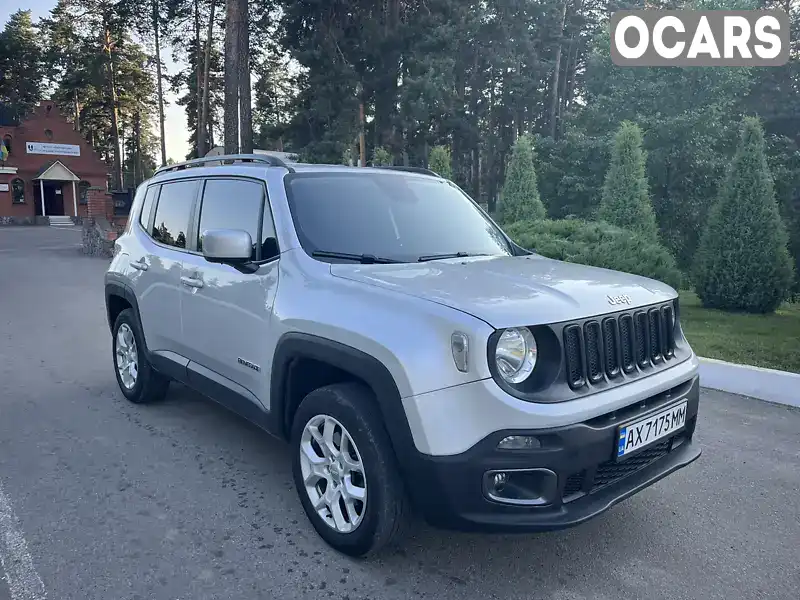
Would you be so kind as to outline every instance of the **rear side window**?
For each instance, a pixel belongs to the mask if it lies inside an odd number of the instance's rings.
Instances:
[[[154,202],[157,196],[160,186],[156,185],[148,187],[144,200],[139,219],[140,223],[145,230],[147,230]]]
[[[178,248],[185,249],[189,227],[191,213],[194,201],[196,197],[199,184],[198,180],[167,183],[162,185],[151,232],[152,238],[161,243]]]
[[[271,223],[271,216],[269,210],[264,211],[265,197],[263,185],[258,182],[241,179],[210,179],[206,181],[200,213],[197,245],[198,251],[202,251],[202,242],[201,237],[204,231],[211,229],[225,229],[244,230],[250,234],[253,244],[251,260],[258,260],[272,257],[275,253],[265,246],[265,239],[262,233],[274,237],[274,228]],[[262,211],[265,220],[269,220],[269,226],[262,226]]]

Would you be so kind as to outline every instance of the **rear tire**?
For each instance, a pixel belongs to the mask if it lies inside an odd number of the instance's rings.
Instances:
[[[409,503],[389,438],[371,392],[361,384],[344,383],[322,387],[308,394],[301,403],[294,418],[291,439],[293,458],[293,475],[303,508],[318,533],[330,546],[349,556],[364,557],[375,553],[390,544],[400,542],[409,520]],[[333,444],[333,453],[322,449],[327,427]],[[340,507],[336,516],[329,506]],[[315,509],[312,497],[319,503]],[[325,499],[337,498],[327,504]]]
[[[145,349],[143,333],[136,315],[132,309],[124,309],[118,316],[113,327],[112,344],[112,352],[117,382],[124,396],[130,401],[137,404],[144,404],[157,402],[163,400],[168,390],[169,379],[154,370],[148,359]]]

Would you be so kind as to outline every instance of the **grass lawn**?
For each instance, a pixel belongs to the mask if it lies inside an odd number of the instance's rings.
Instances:
[[[699,356],[739,363],[800,373],[800,304],[785,304],[773,315],[759,315],[732,313],[703,308],[697,296],[693,292],[681,291],[680,296],[681,323],[685,334],[694,350]]]

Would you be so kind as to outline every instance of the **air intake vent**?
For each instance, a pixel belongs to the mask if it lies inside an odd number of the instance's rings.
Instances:
[[[619,354],[619,349],[620,345],[618,325],[616,320],[612,318],[608,318],[603,321],[603,340],[605,348],[605,366],[607,376],[611,379],[620,375]]]
[[[663,321],[665,334],[664,337],[663,354],[668,359],[674,356],[675,350],[675,334],[674,311],[673,306],[665,306],[663,309]]]
[[[625,373],[630,373],[636,369],[635,352],[635,342],[634,327],[632,317],[626,314],[621,316],[618,320],[619,324],[620,340],[622,367]]]
[[[641,311],[634,316],[635,323],[636,345],[635,351],[636,361],[640,368],[646,368],[649,364],[649,327],[646,314]]]
[[[564,341],[566,368],[568,383],[572,388],[578,388],[586,384],[583,376],[584,368],[581,330],[578,325],[571,325],[564,329]]]
[[[651,309],[648,314],[650,357],[654,365],[657,364],[663,360],[662,351],[662,341],[663,337],[661,319],[661,312],[657,309]]]
[[[590,382],[595,384],[603,378],[603,372],[604,366],[602,358],[602,353],[599,323],[595,321],[587,322],[584,328],[584,332],[586,348],[586,353],[587,375]]]

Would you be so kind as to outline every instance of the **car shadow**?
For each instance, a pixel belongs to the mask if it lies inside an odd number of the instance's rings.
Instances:
[[[288,446],[216,403],[178,384],[172,384],[168,398],[155,409],[149,406],[144,411],[158,410],[158,429],[209,455],[219,455],[222,459],[203,467],[206,472],[236,468],[236,476],[220,473],[220,480],[257,501],[240,503],[240,518],[251,523],[254,549],[264,545],[263,529],[270,529],[269,543],[288,553],[297,552],[299,569],[304,559],[351,570],[367,580],[383,582],[384,586],[410,593],[423,590],[430,585],[474,592],[474,586],[485,587],[484,593],[493,595],[523,584],[536,590],[534,597],[550,597],[550,593],[571,588],[586,590],[583,573],[606,572],[609,579],[597,591],[607,586],[610,598],[621,583],[613,579],[626,577],[625,565],[640,563],[647,569],[657,568],[641,562],[657,551],[647,547],[647,537],[654,524],[652,512],[641,499],[649,490],[618,505],[599,517],[572,529],[540,534],[481,534],[454,532],[433,528],[416,516],[408,534],[402,543],[365,560],[351,559],[331,549],[318,537],[302,509],[293,484]],[[266,518],[268,505],[276,512],[289,514],[288,522],[276,523]],[[142,408],[133,406],[131,410],[141,413]],[[315,551],[298,550],[310,546]]]

